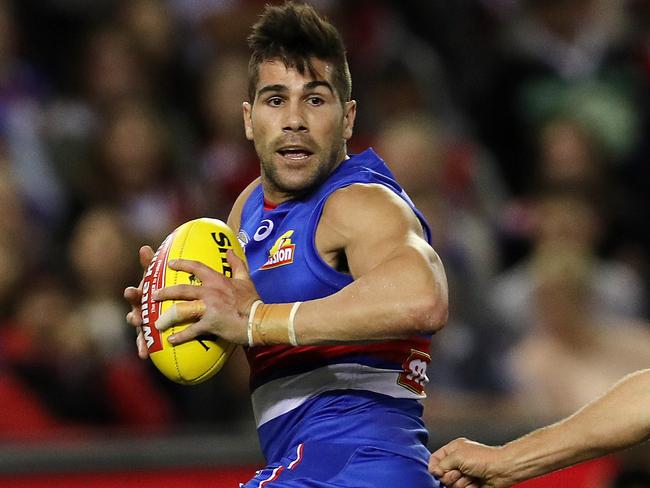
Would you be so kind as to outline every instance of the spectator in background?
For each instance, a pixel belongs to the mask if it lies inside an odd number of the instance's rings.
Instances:
[[[99,152],[89,175],[92,179],[84,187],[86,205],[101,202],[114,204],[119,210],[129,229],[140,242],[160,243],[165,236],[178,225],[200,213],[202,198],[200,191],[191,190],[189,179],[177,171],[170,133],[164,119],[143,100],[130,100],[114,106],[107,118],[105,127],[99,138]]]
[[[46,115],[49,149],[53,157],[53,161],[63,177],[68,191],[75,206],[75,215],[89,204],[88,199],[93,199],[87,185],[96,178],[96,154],[92,153],[105,135],[102,131],[107,122],[108,115],[127,100],[136,99],[154,101],[150,97],[153,81],[148,78],[147,65],[141,57],[127,31],[119,26],[101,24],[99,28],[91,30],[86,36],[79,60],[75,65],[75,78],[76,91],[59,93],[50,101]],[[74,214],[69,221],[74,220]]]
[[[27,59],[23,59],[19,53],[19,29],[10,0],[0,0],[0,133],[5,169],[15,181],[16,190],[24,202],[32,220],[49,232],[55,231],[65,215],[68,203],[56,170],[52,166],[49,155],[46,151],[43,128],[42,112],[49,88],[49,82]]]
[[[513,386],[508,418],[514,423],[518,419],[524,420],[521,424],[536,427],[565,417],[592,399],[602,394],[620,377],[647,366],[650,355],[650,324],[611,313],[602,313],[592,304],[598,271],[594,257],[588,251],[565,243],[555,243],[537,249],[532,262],[532,300],[535,311],[535,324],[526,336],[508,354],[506,363]],[[590,488],[599,483],[606,487],[605,480],[614,478],[617,473],[624,473],[647,465],[637,459],[635,453],[622,452],[614,459],[601,459],[584,466],[575,466],[570,472],[558,473],[540,481],[540,486],[554,486],[554,480],[574,478],[570,486]]]
[[[455,106],[448,85],[449,81],[439,58],[438,52],[408,29],[404,19],[392,2],[379,2],[364,0],[356,2],[332,2],[332,16],[342,28],[344,37],[350,40],[348,50],[353,73],[359,103],[368,109],[357,117],[357,143],[361,149],[368,142],[374,140],[384,120],[405,117],[417,110],[434,116],[445,128],[457,130],[464,128],[462,117]]]
[[[619,24],[623,10],[623,2],[605,2],[594,0],[580,0],[569,2],[558,0],[521,0],[520,14],[513,17],[501,41],[500,53],[492,83],[485,93],[479,94],[475,115],[482,139],[498,158],[511,193],[520,197],[531,191],[530,155],[534,153],[536,133],[544,121],[558,114],[569,113],[596,132],[608,154],[609,171],[618,172],[617,163],[621,164],[640,142],[640,104],[645,88],[634,70],[630,58],[615,55],[623,41]]]
[[[593,294],[597,276],[596,261],[589,249],[563,241],[553,241],[537,247],[530,261],[531,299],[535,323],[522,340],[506,355],[501,358],[511,380],[512,390],[503,396],[491,399],[488,407],[478,402],[475,408],[464,406],[470,411],[469,418],[480,418],[483,422],[505,417],[515,433],[520,429],[527,430],[565,417],[592,399],[602,394],[620,377],[646,366],[650,355],[650,327],[646,322],[632,320],[613,314],[601,314],[593,305]],[[604,458],[541,478],[537,487],[557,486],[566,481],[574,488],[592,488],[596,486],[617,486],[609,483],[619,475],[623,480],[626,467],[634,467],[638,460],[624,451],[615,459]],[[575,226],[580,220],[580,215],[576,215]]]
[[[642,95],[638,101],[642,119],[640,143],[629,159],[629,164],[624,167],[623,181],[626,201],[628,205],[631,231],[634,246],[629,246],[626,250],[627,258],[636,263],[637,268],[643,273],[647,283],[650,285],[650,226],[646,225],[650,220],[650,155],[650,96],[650,29],[650,3],[643,0],[629,0],[626,4],[628,11],[627,31],[629,40],[623,53],[628,55],[633,61],[631,69],[642,79]],[[650,318],[650,286],[646,288],[646,317]]]
[[[156,107],[155,124],[167,127],[169,131],[164,138],[166,155],[177,171],[188,152],[186,145],[191,143],[190,129],[177,107],[171,81],[164,77],[163,72],[170,67],[141,45],[141,38],[134,33],[129,11],[125,6],[124,22],[104,22],[96,29],[89,31],[82,54],[77,64],[77,91],[71,94],[62,94],[51,101],[47,113],[47,127],[49,148],[71,194],[78,214],[93,198],[88,192],[88,182],[96,178],[97,159],[106,155],[95,153],[97,146],[105,145],[107,135],[119,114],[152,111],[152,107]],[[140,104],[140,109],[127,109]],[[140,141],[132,140],[134,148]],[[144,145],[152,144],[148,139]]]
[[[71,235],[68,248],[68,260],[77,303],[73,313],[79,322],[86,324],[85,329],[100,355],[107,360],[121,355],[128,348],[132,347],[132,338],[124,328],[123,307],[119,297],[119,290],[132,278],[134,269],[138,263],[134,263],[129,250],[134,242],[134,238],[117,210],[109,207],[91,207],[78,220]]]
[[[500,332],[516,342],[518,338],[526,336],[540,318],[533,299],[535,287],[534,273],[535,253],[547,249],[562,247],[575,250],[593,261],[589,293],[585,297],[599,316],[613,315],[633,318],[643,316],[644,285],[636,271],[624,262],[601,257],[598,253],[598,245],[602,222],[593,202],[581,189],[570,187],[544,190],[537,198],[531,217],[533,230],[532,253],[517,264],[496,276],[488,290],[489,306]]]
[[[258,19],[259,7],[264,4],[258,0],[204,0],[200,2],[192,0],[168,0],[166,4],[168,10],[172,12],[177,21],[178,32],[183,35],[182,54],[184,70],[188,75],[199,87],[205,68],[222,55],[241,48],[241,39],[246,37],[250,26]]]
[[[41,434],[63,432],[88,427],[106,426],[117,427],[137,427],[142,432],[152,429],[158,430],[168,428],[173,414],[169,402],[156,390],[138,362],[124,356],[102,356],[100,343],[88,331],[88,325],[74,305],[71,290],[56,277],[43,277],[39,280],[30,280],[29,287],[25,287],[11,318],[2,325],[2,336],[4,372],[12,381],[7,389],[10,394],[2,399],[15,407],[17,398],[27,409],[25,415],[16,417],[22,430]],[[16,435],[15,428],[8,426],[5,434]]]
[[[0,438],[23,437],[50,431],[57,425],[57,421],[50,413],[29,383],[16,368],[16,358],[22,355],[28,334],[24,330],[18,335],[16,326],[20,309],[19,302],[32,284],[32,270],[37,257],[42,250],[32,228],[24,202],[20,197],[18,186],[10,173],[7,159],[4,154],[0,159],[0,242],[0,410],[4,413],[0,417]]]
[[[176,169],[188,177],[197,177],[197,162],[194,157],[195,147],[198,142],[197,132],[198,128],[197,115],[193,112],[196,93],[198,89],[197,75],[189,70],[186,61],[183,57],[183,50],[187,33],[181,31],[180,21],[173,14],[169,2],[157,0],[118,0],[116,7],[115,24],[127,34],[131,49],[135,51],[142,71],[149,81],[146,87],[137,97],[143,99],[156,108],[173,135],[171,148],[175,156]],[[200,75],[206,67],[201,66]]]
[[[534,165],[531,176],[537,187],[567,187],[580,188],[594,203],[597,208],[600,225],[597,247],[598,252],[620,257],[624,255],[632,240],[636,209],[623,190],[622,179],[612,171],[608,152],[604,146],[604,141],[589,123],[580,120],[572,114],[565,113],[554,115],[543,122],[536,131],[535,142],[530,158]],[[532,192],[525,197],[510,203],[501,223],[502,242],[506,245],[506,249],[520,247],[522,253],[526,251],[526,240],[530,238],[526,216],[530,217]]]
[[[91,207],[80,218],[76,224],[69,242],[68,255],[74,287],[75,306],[70,312],[65,340],[75,343],[79,342],[81,335],[88,343],[82,352],[86,356],[83,363],[98,364],[97,370],[90,374],[106,391],[110,419],[118,424],[130,424],[145,428],[152,427],[160,428],[173,418],[174,413],[172,404],[155,380],[154,371],[151,365],[135,361],[130,353],[132,346],[132,337],[124,327],[124,313],[119,298],[119,289],[131,280],[137,265],[128,252],[135,239],[119,210],[109,207]]]
[[[544,182],[549,185],[557,186],[562,185],[583,186],[596,194],[606,191],[604,187],[607,180],[604,153],[595,134],[584,124],[569,115],[552,117],[540,126],[538,133],[536,148],[538,172],[536,179]]]
[[[0,214],[2,218],[0,222],[0,322],[8,319],[13,312],[13,308],[18,295],[19,284],[29,268],[31,263],[30,258],[34,260],[34,250],[30,249],[29,230],[29,224],[23,204],[18,195],[16,185],[6,167],[0,164]]]
[[[112,108],[114,104],[136,97],[146,97],[153,92],[155,80],[150,76],[151,67],[139,50],[131,32],[125,27],[119,24],[105,24],[99,29],[91,31],[88,41],[87,50],[81,64],[83,88],[91,106],[102,113]]]
[[[573,246],[565,242],[548,242],[536,250],[531,262],[532,294],[532,305],[536,313],[534,327],[511,352],[510,372],[516,381],[516,388],[520,393],[523,411],[532,418],[555,419],[566,416],[605,391],[622,376],[647,365],[650,357],[650,327],[644,322],[627,319],[619,314],[601,312],[593,303],[593,291],[598,279],[595,257],[586,249]]]
[[[630,191],[626,188],[622,174],[612,170],[611,152],[607,148],[605,142],[592,125],[569,114],[564,114],[549,119],[540,127],[537,139],[537,164],[539,173],[535,178],[542,184],[552,186],[565,186],[582,187],[592,200],[599,214],[600,226],[597,249],[599,253],[625,262],[642,270],[633,256],[634,250],[640,244],[638,227],[643,225],[639,216],[640,210],[638,200],[630,195]]]
[[[627,448],[650,438],[650,370],[645,369],[626,376],[604,394],[563,420],[530,433],[504,445],[492,447],[463,439],[458,439],[442,447],[432,454],[428,468],[450,488],[471,487],[479,486],[497,488],[505,488],[519,482],[592,458]],[[647,486],[648,476],[620,476],[614,485],[607,486],[638,488]],[[588,488],[593,488],[593,478]]]
[[[20,304],[17,296],[10,304],[10,314],[5,311],[7,292],[15,292],[24,282],[21,276],[15,274],[11,277],[12,267],[25,265],[18,260],[17,249],[8,249],[6,239],[1,239],[0,244],[0,269],[4,270],[2,288],[2,316],[0,320],[0,408],[4,414],[0,417],[0,438],[5,439],[23,438],[55,431],[61,425],[41,395],[39,388],[34,385],[33,378],[27,365],[32,360],[30,350],[38,327],[24,324],[23,319],[26,311]],[[57,310],[52,307],[46,311],[55,315]],[[46,305],[42,302],[35,305]],[[12,261],[5,261],[6,257]]]
[[[244,100],[247,96],[246,90],[248,72],[246,56],[236,52],[220,55],[207,65],[204,71],[199,98],[200,111],[204,135],[199,147],[199,171],[207,202],[211,214],[225,218],[233,201],[248,183],[259,174],[259,166],[254,150],[242,133],[241,107],[232,100]]]
[[[0,223],[0,355],[0,407],[4,412],[0,435],[8,437],[51,434],[81,427],[102,425],[159,428],[167,427],[173,414],[170,404],[152,383],[141,363],[125,352],[132,346],[132,337],[126,337],[123,322],[123,309],[117,301],[119,291],[135,267],[124,252],[130,248],[123,240],[129,234],[120,227],[114,214],[98,209],[87,215],[75,230],[72,241],[73,267],[80,287],[74,293],[61,274],[56,274],[64,265],[54,266],[45,261],[34,260],[33,244],[38,234],[32,232],[21,202],[12,190],[10,178],[0,178],[0,212],[4,217]],[[59,254],[51,260],[66,261]]]
[[[9,355],[12,367],[37,395],[50,412],[63,423],[75,420],[90,423],[105,422],[107,399],[100,397],[102,386],[97,381],[99,364],[94,359],[88,334],[81,334],[69,320],[72,309],[70,290],[57,277],[43,277],[38,283],[35,279],[29,288],[24,291],[18,303],[8,342],[12,346]]]
[[[450,290],[450,326],[447,334],[433,337],[433,355],[437,359],[427,375],[439,387],[480,390],[494,388],[494,379],[483,361],[477,360],[485,346],[484,328],[486,324],[483,299],[486,285],[495,272],[497,264],[497,244],[493,230],[501,193],[499,181],[477,146],[444,130],[434,118],[424,112],[411,112],[389,118],[377,136],[376,147],[379,155],[389,163],[395,175],[436,232],[432,235],[432,242],[444,261]]]
[[[0,238],[0,276],[0,320],[4,320],[9,316],[12,311],[12,306],[16,296],[16,283],[20,282],[20,277],[24,272],[26,265],[19,246],[15,240],[8,236],[3,234]]]
[[[38,255],[42,250],[37,239],[29,238],[34,236],[35,232],[28,216],[25,203],[20,197],[18,187],[9,170],[7,158],[0,151],[0,213],[1,217],[0,222],[0,334],[4,333],[5,323],[9,322],[15,311],[16,303],[20,297],[20,292],[25,277],[30,274]],[[0,364],[4,356],[3,352],[4,340],[0,340]]]
[[[20,192],[20,188],[11,170],[11,162],[0,146],[0,216],[0,236],[6,241],[8,246],[17,250],[21,257],[11,266],[18,266],[21,270],[32,265],[45,250],[45,242],[47,235],[38,231],[37,227],[31,219],[26,202]],[[39,234],[39,239],[29,238]]]
[[[184,74],[181,57],[181,39],[178,23],[167,3],[159,0],[123,0],[117,2],[116,23],[122,27],[129,36],[130,43],[140,56],[142,62],[146,65],[145,69],[150,79],[154,80],[155,84],[151,89],[154,97],[168,105],[172,103],[178,104],[189,103],[189,98],[185,91],[187,80]],[[171,98],[179,97],[172,102]]]

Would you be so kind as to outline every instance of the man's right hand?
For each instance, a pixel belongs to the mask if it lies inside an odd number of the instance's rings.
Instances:
[[[512,486],[513,482],[509,479],[507,471],[501,467],[503,463],[502,448],[485,445],[462,438],[453,441],[439,449],[431,455],[429,462],[429,471],[449,488],[504,488]]]
[[[143,281],[142,279],[137,288],[132,286],[127,287],[124,292],[124,297],[132,308],[126,315],[126,320],[128,324],[136,328],[137,332],[137,336],[136,341],[139,357],[146,360],[149,356],[148,351],[141,327],[142,323],[141,305]],[[142,246],[139,251],[139,261],[145,272],[153,258],[154,252],[150,246]]]

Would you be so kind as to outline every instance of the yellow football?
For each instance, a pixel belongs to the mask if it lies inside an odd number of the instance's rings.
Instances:
[[[244,252],[238,242],[234,233],[227,224],[217,219],[201,218],[184,223],[172,232],[159,247],[145,273],[142,291],[142,328],[151,360],[157,368],[170,380],[183,384],[198,384],[208,379],[220,370],[237,346],[214,336],[198,338],[189,342],[175,346],[171,345],[166,339],[172,334],[184,329],[189,323],[172,326],[164,331],[158,331],[155,327],[156,319],[176,302],[171,300],[159,302],[151,300],[152,292],[160,288],[180,284],[202,285],[197,277],[186,272],[173,270],[166,265],[171,260],[180,258],[199,261],[229,278],[232,276],[232,270],[227,260],[227,250],[232,249],[237,256],[245,260]]]

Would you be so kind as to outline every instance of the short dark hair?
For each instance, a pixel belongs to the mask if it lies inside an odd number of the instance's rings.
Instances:
[[[280,6],[267,5],[259,21],[253,25],[251,33],[248,38],[248,43],[252,52],[249,62],[249,80],[248,93],[251,104],[254,100],[256,87],[259,80],[259,66],[262,62],[278,58],[288,67],[294,68],[303,76],[307,71],[315,78],[316,74],[311,61],[315,58],[332,63],[334,67],[332,81],[342,103],[351,99],[351,78],[344,45],[341,35],[333,25],[317,13],[312,6],[289,1]]]

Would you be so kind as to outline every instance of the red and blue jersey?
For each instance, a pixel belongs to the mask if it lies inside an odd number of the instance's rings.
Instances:
[[[426,369],[429,362],[430,336],[416,336],[408,339],[360,345],[306,346],[274,346],[249,348],[247,354],[251,369],[250,382],[253,406],[263,451],[269,462],[278,459],[293,446],[310,441],[370,445],[420,459],[425,457],[427,437],[421,418],[422,408],[419,400],[425,397]],[[408,203],[422,223],[426,236],[430,241],[430,231],[423,217],[394,178],[388,167],[372,150],[369,149],[342,162],[321,186],[306,196],[285,202],[273,208],[265,207],[261,185],[254,189],[244,205],[238,238],[244,247],[252,279],[264,303],[286,303],[311,300],[329,296],[352,282],[351,275],[333,269],[321,258],[315,246],[315,234],[327,198],[336,190],[355,184],[382,184],[393,191]]]

